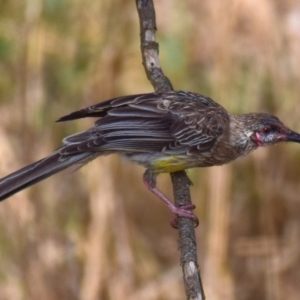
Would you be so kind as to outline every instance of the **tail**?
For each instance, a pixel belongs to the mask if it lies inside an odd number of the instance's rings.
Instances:
[[[58,152],[54,152],[53,154],[19,170],[1,179],[0,180],[0,201],[1,201],[26,188],[67,168],[75,164],[80,163],[84,163],[94,158],[95,158],[95,153],[88,152],[75,154],[68,156],[63,156]]]

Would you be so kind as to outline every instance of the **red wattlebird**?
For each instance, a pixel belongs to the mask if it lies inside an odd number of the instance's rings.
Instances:
[[[285,141],[300,142],[300,135],[286,127],[277,117],[263,113],[251,113],[239,115],[230,114],[221,106],[209,98],[195,93],[180,91],[172,91],[163,93],[154,93],[126,96],[113,99],[94,105],[61,118],[59,122],[89,117],[97,118],[93,127],[86,131],[74,134],[65,138],[61,147],[54,151],[51,155],[0,179],[0,200],[4,200],[15,193],[73,165],[86,163],[101,155],[116,153],[135,163],[142,165],[147,169],[144,175],[144,184],[163,201],[176,216],[189,217],[197,220],[192,211],[193,206],[185,207],[177,207],[164,196],[156,187],[156,175],[160,173],[171,172],[197,167],[207,167],[225,164],[260,147],[274,144]]]

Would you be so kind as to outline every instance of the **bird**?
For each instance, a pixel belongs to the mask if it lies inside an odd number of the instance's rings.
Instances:
[[[161,93],[157,92],[118,97],[93,105],[60,118],[57,122],[70,121],[88,117],[97,118],[93,126],[88,130],[74,134],[63,139],[62,146],[55,150],[52,154],[5,177],[0,180],[0,201],[8,198],[18,192],[42,180],[74,165],[83,165],[102,155],[118,154],[125,159],[146,167],[143,179],[145,186],[163,201],[176,218],[181,217],[192,218],[197,224],[198,220],[193,211],[194,205],[178,207],[163,194],[156,186],[156,176],[161,173],[170,173],[197,167],[206,167],[223,165],[248,154],[258,148],[286,141],[300,143],[300,134],[288,128],[275,116],[265,113],[230,114],[225,108],[210,98],[197,93],[185,91],[170,91]]]

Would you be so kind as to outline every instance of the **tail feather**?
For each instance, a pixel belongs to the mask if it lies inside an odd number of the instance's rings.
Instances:
[[[14,194],[40,181],[73,165],[81,162],[85,162],[89,160],[94,158],[95,154],[87,152],[83,153],[76,154],[69,156],[63,156],[58,152],[54,152],[53,154],[32,164],[21,169],[5,177],[0,180],[0,201],[4,200]]]

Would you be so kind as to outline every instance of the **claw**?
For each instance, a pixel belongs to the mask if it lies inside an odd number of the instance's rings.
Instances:
[[[175,207],[176,209],[172,211],[175,216],[171,221],[170,223],[173,228],[178,229],[178,218],[183,217],[189,218],[193,220],[194,222],[194,227],[196,228],[199,224],[199,220],[192,210],[196,209],[195,208],[195,205],[191,204],[192,205],[187,205],[179,207]]]

